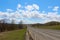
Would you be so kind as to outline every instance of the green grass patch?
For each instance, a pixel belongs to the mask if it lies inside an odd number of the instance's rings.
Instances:
[[[1,33],[0,34],[0,40],[24,40],[25,39],[25,35],[26,29],[21,29],[19,30],[12,31]]]
[[[51,29],[60,30],[60,25],[55,25],[53,26],[35,26],[35,28],[47,29]]]

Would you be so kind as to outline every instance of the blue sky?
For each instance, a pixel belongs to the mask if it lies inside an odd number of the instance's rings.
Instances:
[[[51,7],[56,6],[60,6],[60,0],[0,0],[0,11],[7,11],[5,10],[9,8],[10,9],[16,10],[17,4],[21,4],[23,6],[27,5],[36,4],[40,6],[41,8],[39,9],[43,10],[47,10],[48,6],[53,6]]]
[[[6,18],[9,20],[10,20],[14,19],[17,23],[17,21],[20,22],[18,21],[23,20],[24,22],[25,23],[43,23],[51,21],[59,21],[60,23],[59,19],[60,21],[60,0],[0,0],[0,20]],[[26,21],[27,21],[28,22],[26,22]]]

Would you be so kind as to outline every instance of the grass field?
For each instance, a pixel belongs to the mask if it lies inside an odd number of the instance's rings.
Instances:
[[[0,40],[24,40],[25,36],[26,29],[22,29],[18,30],[11,31],[0,33]]]
[[[38,28],[47,29],[51,29],[60,30],[60,25],[57,25],[53,26],[38,26],[40,27],[36,26],[34,27]]]

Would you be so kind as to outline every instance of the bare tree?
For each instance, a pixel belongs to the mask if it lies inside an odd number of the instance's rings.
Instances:
[[[19,23],[19,28],[22,29],[23,27],[23,23],[22,19]]]

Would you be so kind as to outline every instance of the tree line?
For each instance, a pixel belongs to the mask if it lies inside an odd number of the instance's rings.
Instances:
[[[21,20],[19,24],[15,24],[13,19],[11,23],[8,23],[4,20],[0,20],[0,32],[9,31],[19,29],[23,29],[25,25],[22,24],[22,22]]]

